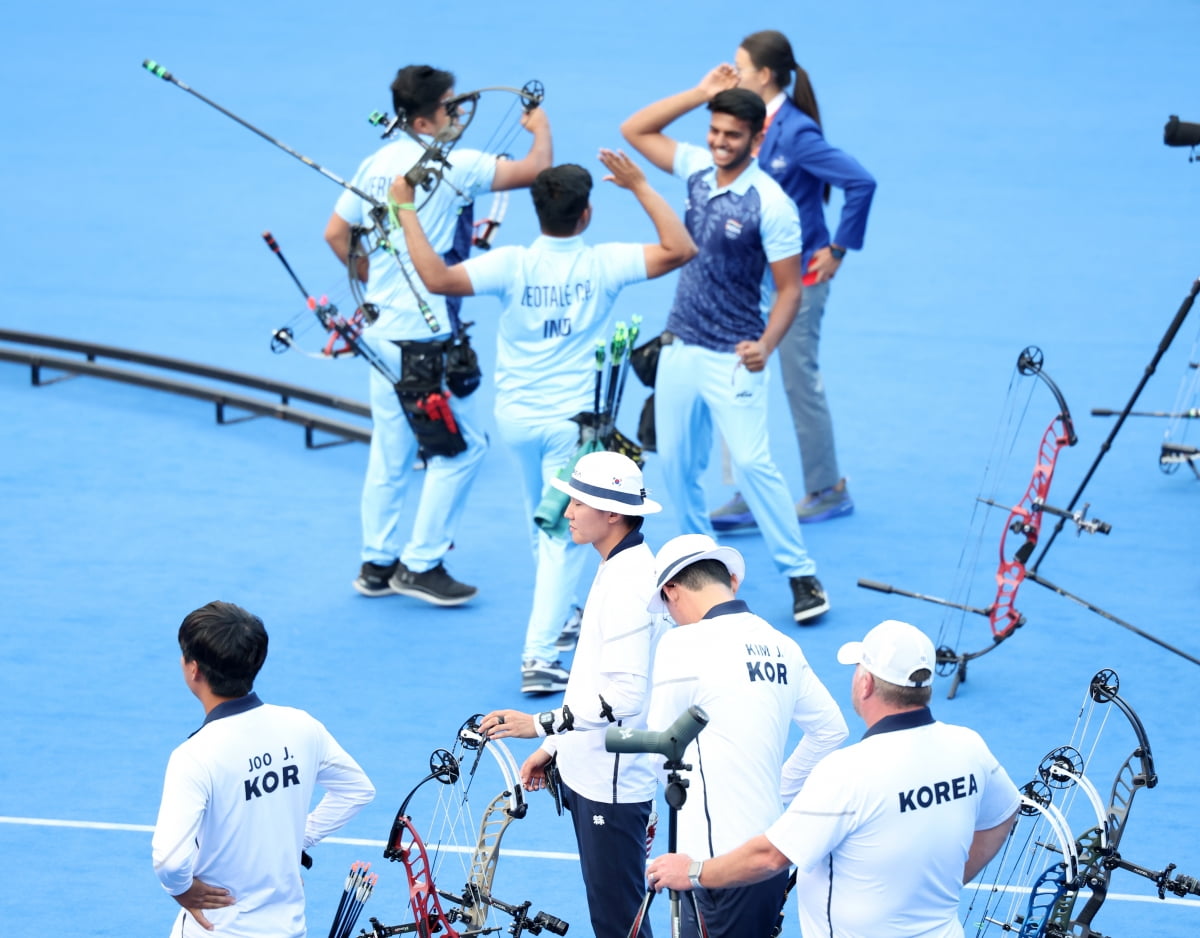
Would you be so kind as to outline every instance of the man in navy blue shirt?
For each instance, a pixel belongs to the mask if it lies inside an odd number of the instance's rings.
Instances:
[[[658,367],[655,401],[657,442],[668,489],[676,502],[684,532],[713,535],[701,479],[711,453],[714,422],[729,447],[734,477],[757,519],[777,567],[790,580],[795,621],[808,624],[827,612],[829,603],[804,544],[789,489],[771,456],[767,426],[768,360],[790,326],[801,300],[801,234],[797,208],[774,180],[759,168],[752,154],[762,141],[765,106],[758,94],[729,85],[736,83],[736,72],[727,65],[711,71],[698,86],[652,104],[628,118],[621,127],[625,139],[653,164],[686,180],[688,195],[685,222],[701,254],[682,269]],[[662,132],[672,121],[703,104],[711,113],[706,149],[675,141]],[[769,270],[775,290],[763,324],[764,279]]]
[[[876,184],[874,178],[853,157],[825,141],[815,94],[805,70],[798,65],[787,37],[775,30],[763,30],[745,37],[734,55],[738,86],[756,92],[767,105],[767,127],[757,160],[797,204],[803,233],[804,296],[794,322],[778,350],[780,368],[802,459],[806,497],[796,506],[800,523],[820,522],[851,514],[854,505],[838,465],[831,414],[818,360],[821,323],[832,280],[848,250],[861,250]],[[739,494],[712,515],[716,530],[753,529],[756,520]],[[831,233],[823,213],[832,186],[845,193],[836,230]]]

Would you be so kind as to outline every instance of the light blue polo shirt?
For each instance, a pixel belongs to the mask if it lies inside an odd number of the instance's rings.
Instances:
[[[379,308],[379,319],[368,330],[372,337],[389,340],[416,340],[447,339],[451,333],[445,298],[427,291],[411,264],[402,231],[394,231],[389,237],[411,279],[411,287],[392,254],[377,249],[371,256],[365,299]],[[480,193],[491,190],[495,173],[496,157],[475,150],[455,149],[450,156],[451,168],[444,168],[444,177],[425,202],[425,192],[417,192],[418,217],[430,243],[437,253],[444,254],[452,248],[460,212]],[[419,160],[424,151],[415,141],[405,138],[386,145],[362,163],[352,181],[354,186],[383,204],[387,203],[389,187],[396,176],[407,173]],[[335,212],[350,225],[372,226],[371,205],[346,189],[335,204]],[[421,314],[415,287],[439,323],[438,331],[433,331]]]
[[[504,304],[498,328],[495,410],[511,420],[530,423],[567,418],[594,407],[596,342],[611,340],[611,308],[623,286],[648,279],[643,245],[627,243],[585,244],[581,236],[564,238],[541,235],[529,247],[505,246],[469,259],[462,265],[470,279],[474,293],[497,295]]]

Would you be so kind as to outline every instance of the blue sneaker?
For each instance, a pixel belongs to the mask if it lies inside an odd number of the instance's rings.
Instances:
[[[800,523],[813,523],[826,521],[851,514],[855,508],[846,486],[845,480],[841,480],[838,484],[808,496],[796,506],[797,516]]]
[[[724,505],[710,513],[710,521],[716,531],[726,532],[744,530],[751,530],[757,528],[757,524],[746,502],[739,492],[735,492],[731,500]]]

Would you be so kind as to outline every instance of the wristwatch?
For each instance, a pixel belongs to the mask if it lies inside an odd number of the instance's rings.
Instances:
[[[832,244],[828,247],[833,258],[840,261],[846,256],[846,248]]]
[[[690,883],[693,888],[701,888],[700,879],[702,872],[704,861],[695,860],[691,863],[688,871],[688,875]]]
[[[537,720],[542,730],[543,734],[548,737],[555,735],[554,724],[555,715],[553,711],[546,711],[538,714]]]

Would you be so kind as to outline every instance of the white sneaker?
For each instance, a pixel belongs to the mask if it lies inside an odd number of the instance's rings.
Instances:
[[[561,661],[549,662],[538,659],[528,659],[523,662],[521,692],[528,694],[543,694],[560,692],[565,690],[569,676],[569,671],[563,667]]]

